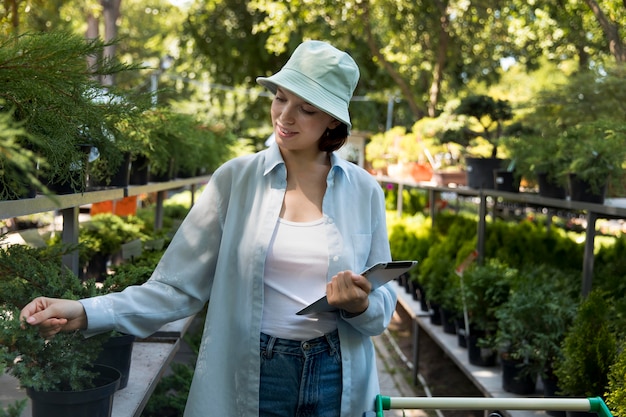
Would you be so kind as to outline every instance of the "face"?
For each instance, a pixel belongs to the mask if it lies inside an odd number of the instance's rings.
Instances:
[[[341,123],[331,116],[315,107],[286,90],[278,88],[274,99],[271,106],[271,115],[276,141],[281,148],[287,149],[292,151],[318,149],[318,142],[327,129],[333,129]]]

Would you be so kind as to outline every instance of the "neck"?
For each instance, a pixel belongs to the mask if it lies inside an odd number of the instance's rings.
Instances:
[[[317,150],[318,151],[290,151],[281,149],[281,153],[286,165],[288,171],[297,172],[306,171],[317,168],[321,166],[330,167],[330,154],[326,152]]]

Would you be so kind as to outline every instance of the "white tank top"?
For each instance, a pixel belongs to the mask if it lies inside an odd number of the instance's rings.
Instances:
[[[261,331],[266,334],[277,337],[294,340],[309,340],[333,331],[337,328],[335,313],[324,313],[315,315],[299,316],[296,312],[325,295],[329,253],[326,232],[323,218],[310,222],[291,222],[280,218],[273,234],[267,255],[264,274],[264,304]]]

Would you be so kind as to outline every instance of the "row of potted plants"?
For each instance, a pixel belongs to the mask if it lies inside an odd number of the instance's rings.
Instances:
[[[445,332],[459,334],[459,345],[467,347],[469,363],[479,366],[501,366],[503,371],[503,389],[523,395],[534,394],[536,379],[542,377],[545,395],[588,396],[603,396],[614,410],[624,410],[623,351],[621,344],[626,338],[623,316],[626,309],[626,286],[621,278],[626,274],[623,261],[611,262],[625,257],[626,242],[621,237],[614,245],[599,249],[596,265],[596,290],[586,298],[581,298],[581,270],[570,265],[581,265],[582,246],[555,231],[549,232],[543,226],[527,222],[509,224],[499,221],[488,224],[483,264],[463,262],[474,255],[476,228],[475,220],[462,216],[440,213],[433,228],[428,218],[420,214],[390,221],[390,239],[394,259],[421,259],[405,286],[422,302],[422,308],[430,313],[431,323],[442,325]]]
[[[82,227],[79,245],[63,245],[55,237],[46,239],[46,247],[32,247],[25,245],[0,245],[0,322],[0,367],[18,379],[31,399],[33,415],[51,417],[57,408],[67,414],[64,396],[80,396],[86,390],[91,394],[96,386],[103,393],[93,401],[71,399],[77,404],[76,415],[108,415],[111,411],[112,397],[116,390],[124,388],[128,382],[134,336],[112,332],[86,339],[80,333],[60,334],[49,340],[43,340],[34,327],[24,326],[18,320],[19,311],[28,301],[40,295],[76,299],[120,291],[129,286],[143,283],[150,277],[170,239],[171,233],[167,225],[175,224],[173,216],[179,218],[187,212],[189,205],[171,204],[167,201],[165,205],[166,228],[153,232],[150,213],[154,211],[148,208],[139,210],[137,216],[124,218],[110,214],[100,214],[93,217],[88,227]],[[101,251],[109,256],[108,268],[97,275],[88,278],[76,276],[62,264],[62,257],[74,251],[92,255]],[[123,262],[112,263],[110,255],[118,251],[123,243],[139,239],[144,250]],[[10,405],[9,409],[18,412],[24,407],[22,402]],[[162,241],[161,245],[150,244],[156,240]],[[99,411],[91,411],[92,405]]]
[[[478,94],[460,98],[456,107],[453,102],[435,118],[424,118],[418,121],[408,130],[398,127],[372,137],[367,147],[368,158],[374,171],[381,172],[397,163],[421,163],[430,165],[435,175],[459,168],[466,174],[466,182],[451,180],[457,184],[466,184],[472,188],[502,189],[506,191],[518,191],[521,182],[527,188],[537,188],[541,196],[564,199],[568,194],[572,200],[603,203],[605,196],[623,196],[626,158],[626,122],[622,108],[626,73],[622,67],[606,68],[600,73],[591,71],[578,73],[538,94],[529,105],[514,103],[485,94]],[[505,181],[510,188],[500,188]]]
[[[0,126],[3,133],[0,137],[0,200],[31,197],[37,192],[45,191],[58,193],[81,192],[90,187],[128,185],[130,168],[145,169],[137,183],[146,183],[150,178],[145,170],[149,167],[152,181],[163,178],[168,179],[176,175],[193,176],[211,172],[225,159],[234,137],[221,125],[202,122],[194,115],[183,113],[168,107],[153,108],[149,96],[99,85],[93,75],[111,75],[127,71],[137,71],[138,67],[101,59],[92,67],[87,67],[87,57],[100,57],[107,44],[97,40],[89,41],[78,35],[57,31],[0,37]]]

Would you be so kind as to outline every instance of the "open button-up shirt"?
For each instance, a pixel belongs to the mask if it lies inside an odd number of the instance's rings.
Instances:
[[[114,329],[139,336],[148,336],[166,323],[195,314],[209,301],[203,337],[184,417],[230,416],[258,416],[260,381],[260,325],[263,307],[263,270],[270,240],[278,219],[286,188],[286,168],[279,149],[275,144],[256,154],[233,159],[216,170],[202,194],[181,225],[149,281],[141,286],[129,287],[123,292],[82,300],[88,319],[87,336]],[[391,261],[385,218],[384,194],[375,179],[363,169],[332,154],[323,206],[324,222],[328,236],[329,252],[327,281],[343,269],[359,272],[376,263]],[[341,348],[343,384],[341,417],[361,417],[364,411],[373,410],[375,397],[379,392],[375,352],[370,337],[381,333],[389,324],[396,305],[396,296],[390,286],[386,285],[370,293],[368,310],[354,318],[337,312],[337,321]]]

